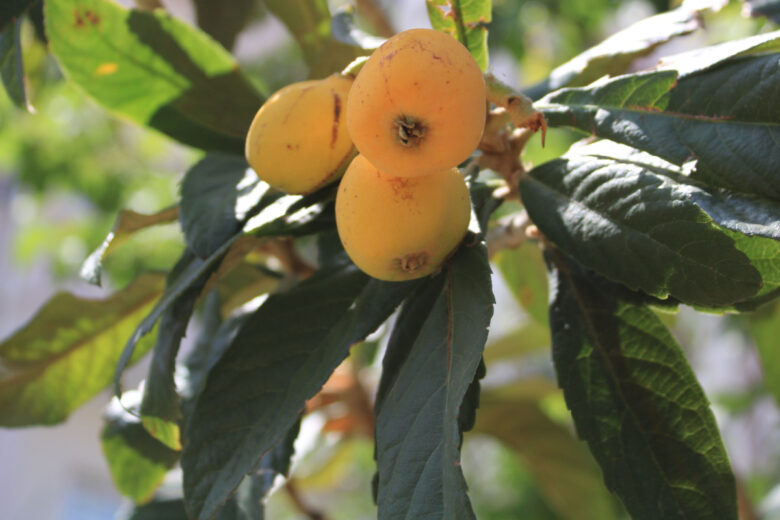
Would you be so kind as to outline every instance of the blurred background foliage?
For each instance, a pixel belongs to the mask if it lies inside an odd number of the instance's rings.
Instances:
[[[80,264],[104,239],[122,208],[149,214],[175,204],[180,177],[202,154],[151,130],[124,121],[103,110],[64,79],[46,46],[35,9],[21,29],[29,99],[36,113],[25,113],[0,93],[0,202],[7,207],[13,240],[6,252],[17,271],[42,259],[61,282],[76,280]],[[777,304],[754,316],[721,318],[686,311],[664,317],[683,344],[713,404],[745,499],[744,520],[780,518],[780,417],[771,390],[778,394],[776,372],[761,373],[755,342],[776,343]],[[502,267],[506,283],[496,277],[498,304],[487,352],[488,374],[483,386],[483,407],[506,401],[531,407],[528,417],[538,417],[540,421],[522,425],[522,440],[535,449],[589,456],[581,443],[574,442],[567,410],[554,382],[543,313],[527,312],[528,299],[546,293],[538,254],[520,249],[499,254],[493,267]],[[503,81],[525,88],[545,78],[553,68],[632,22],[679,4],[662,0],[493,0],[493,21],[489,27],[491,70]],[[590,520],[586,513],[598,501],[611,518],[623,518],[616,500],[584,493],[597,470],[590,468],[574,476],[581,485],[561,486],[559,480],[566,467],[554,457],[534,458],[521,443],[508,442],[501,415],[487,413],[475,432],[466,436],[462,462],[479,519]],[[375,514],[370,484],[375,468],[371,439],[331,420],[350,412],[326,407],[306,419],[293,472],[294,484],[271,495],[267,517],[280,520],[302,518],[305,512],[324,512],[329,520],[372,518]],[[266,94],[308,75],[301,49],[261,1],[238,2],[236,9],[246,14],[239,20],[215,20],[207,0],[162,1],[163,6],[191,23],[197,23],[231,49],[256,85]],[[104,263],[108,287],[123,287],[140,272],[169,269],[184,247],[177,223],[153,227],[136,234]],[[775,29],[770,20],[743,16],[744,3],[732,1],[718,11],[703,14],[705,29],[666,44],[656,54],[638,61],[634,68],[650,67],[660,55]],[[376,2],[396,30],[428,25],[422,0]],[[537,165],[564,153],[580,136],[569,130],[550,130],[544,149],[537,138],[530,142],[523,160]],[[352,355],[353,372],[368,386],[377,383],[376,347]],[[513,292],[513,278],[534,274],[542,280],[531,295]],[[570,446],[538,444],[557,432],[568,434]],[[376,32],[374,24],[359,2],[356,9],[363,29]],[[330,1],[332,11],[354,2]],[[331,424],[324,436],[305,435]],[[776,358],[765,362],[765,371],[780,364]],[[506,204],[496,217],[513,209]]]

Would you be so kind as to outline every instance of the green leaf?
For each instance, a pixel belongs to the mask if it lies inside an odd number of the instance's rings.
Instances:
[[[780,96],[780,53],[732,59],[717,63],[706,70],[678,75],[675,70],[669,70],[628,75],[597,82],[587,87],[560,90],[551,94],[535,105],[545,116],[550,126],[568,125],[651,153],[677,165],[684,165],[692,179],[735,191],[780,200],[780,175],[776,166],[780,161],[780,105],[767,101]],[[684,70],[698,66],[675,60],[674,65]],[[708,56],[695,56],[705,64]]]
[[[180,222],[188,246],[200,257],[208,257],[235,233],[240,230],[243,223],[258,210],[259,204],[270,188],[268,184],[260,181],[255,173],[248,166],[244,158],[230,155],[214,153],[208,155],[196,164],[187,172],[181,185]]]
[[[332,201],[334,188],[321,190],[305,197],[295,196],[284,196],[265,207],[256,215],[247,221],[243,230],[230,237],[210,255],[204,259],[193,257],[184,265],[177,266],[175,279],[169,280],[164,293],[155,307],[140,323],[126,344],[118,363],[115,375],[115,394],[120,395],[120,377],[132,356],[137,342],[146,335],[169,308],[192,286],[209,277],[219,269],[223,270],[234,267],[238,263],[230,254],[237,249],[239,260],[246,255],[246,244],[244,232],[260,237],[283,235],[301,236],[333,227],[334,218]],[[167,426],[156,422],[150,428]],[[254,247],[250,239],[249,248]]]
[[[525,241],[520,247],[501,250],[494,255],[493,262],[498,268],[515,298],[525,311],[538,322],[544,324],[548,324],[548,293],[546,272],[541,253],[537,244]]]
[[[537,167],[520,186],[522,198],[532,220],[546,236],[579,262],[612,280],[662,299],[671,296],[684,302],[705,307],[725,307],[771,293],[777,286],[780,225],[776,203],[710,191],[689,182],[673,164],[607,141],[580,148],[565,157]]]
[[[227,350],[210,372],[206,385],[187,424],[187,440],[182,459],[185,495],[190,515],[203,520],[212,517],[261,457],[276,445],[296,420],[308,399],[318,391],[338,364],[345,358],[351,345],[364,338],[387,318],[415,284],[381,282],[370,278],[351,265],[342,265],[326,270],[321,270],[289,291],[273,294],[244,324]]]
[[[554,69],[546,80],[530,88],[527,93],[531,98],[536,99],[551,91],[566,87],[573,87],[586,85],[606,75],[617,75],[625,72],[636,59],[652,52],[659,46],[678,36],[687,35],[701,27],[701,21],[697,12],[687,7],[680,8],[646,18],[627,27]]]
[[[467,47],[483,71],[487,70],[489,59],[487,40],[487,25],[492,21],[492,0],[426,0],[427,12],[431,23],[434,29],[449,33]]]
[[[150,215],[142,214],[129,210],[121,210],[118,215],[113,228],[101,245],[83,262],[80,273],[81,278],[95,285],[101,286],[102,262],[110,252],[125,242],[135,232],[152,226],[175,221],[179,215],[179,209],[176,205]]]
[[[150,499],[168,471],[173,467],[179,458],[180,453],[159,442],[148,433],[141,423],[138,414],[141,396],[138,391],[132,390],[123,394],[121,404],[118,398],[113,399],[104,416],[105,423],[101,435],[101,444],[112,476],[119,492],[137,502],[144,502]]]
[[[462,247],[442,274],[426,282],[406,304],[395,326],[383,364],[383,373],[376,405],[376,454],[378,470],[377,498],[379,519],[400,518],[475,518],[466,493],[466,484],[460,466],[461,423],[462,404],[479,366],[493,309],[493,297],[486,248],[482,245]],[[473,413],[473,401],[467,412]]]
[[[189,520],[184,505],[184,500],[180,499],[167,499],[155,500],[147,504],[137,506],[126,516],[122,517],[122,520]]]
[[[551,420],[539,407],[533,396],[520,393],[510,396],[487,392],[481,397],[480,409],[475,430],[496,437],[520,455],[550,506],[565,520],[595,519],[605,520],[618,519],[611,497],[604,487],[600,470],[584,445],[574,438],[567,429]]]
[[[108,109],[142,124],[150,126],[185,144],[209,150],[217,150],[243,155],[246,131],[263,100],[228,52],[202,32],[160,10],[149,12],[125,9],[108,0],[57,0],[45,3],[46,25],[51,47],[67,77]]]
[[[232,49],[237,36],[247,23],[256,5],[255,0],[234,0],[228,3],[221,0],[193,0],[198,26],[228,50]]]
[[[21,50],[21,44],[20,40],[22,19],[20,18],[14,23],[9,25],[4,31],[0,31],[0,76],[6,92],[11,100],[20,108],[29,110],[29,106],[26,97],[24,81],[24,71]]]
[[[636,296],[584,269],[554,249],[550,254],[552,295],[550,317],[553,340],[553,358],[559,382],[580,437],[586,441],[602,469],[607,487],[619,496],[632,518],[637,520],[676,519],[684,520],[737,519],[735,481],[708,402],[678,344],[656,315],[645,306],[632,303]]]
[[[22,16],[26,9],[38,0],[4,0],[0,5],[0,32],[6,30],[11,23],[17,21]]]
[[[331,33],[331,17],[326,0],[265,0],[268,9],[283,22],[300,46],[303,52],[304,58],[310,69],[310,78],[321,78],[343,69],[357,57],[367,53],[359,47],[343,43],[335,39]]]
[[[162,276],[149,274],[139,277],[133,284],[104,300],[89,300],[78,298],[68,293],[59,293],[46,303],[30,322],[0,345],[0,425],[9,426],[50,425],[64,421],[71,412],[109,385],[124,340],[161,295],[163,287]],[[139,359],[152,345],[152,341],[144,341],[128,363]]]
[[[157,439],[176,451],[181,449],[178,423],[181,418],[179,399],[174,378],[177,354],[195,305],[212,271],[207,269],[183,291],[161,315],[157,337],[145,385],[140,409],[143,426]],[[182,272],[192,264],[198,265],[197,259],[190,251],[186,250],[169,275],[166,284],[167,289],[176,283]]]

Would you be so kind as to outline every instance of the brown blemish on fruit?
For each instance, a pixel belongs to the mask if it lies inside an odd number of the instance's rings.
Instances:
[[[422,121],[412,116],[402,115],[393,121],[393,130],[396,135],[396,141],[405,147],[410,148],[418,147],[424,138],[427,131],[427,128]]]
[[[396,177],[389,177],[388,182],[396,197],[401,200],[411,200],[415,198],[413,192],[410,188],[414,186],[414,181],[412,178]]]
[[[330,144],[330,148],[334,148],[337,140],[338,134],[338,129],[341,111],[341,101],[338,95],[334,91],[333,93],[334,105],[333,120],[331,140]]]
[[[406,273],[411,274],[422,268],[427,264],[428,256],[424,250],[419,252],[411,253],[398,258],[393,259],[393,263],[394,267],[401,270]]]

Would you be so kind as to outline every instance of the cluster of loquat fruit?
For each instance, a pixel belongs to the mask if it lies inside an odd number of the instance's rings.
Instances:
[[[466,48],[450,35],[429,29],[412,29],[395,35],[378,48],[365,63],[356,78],[336,74],[324,79],[296,83],[279,90],[260,108],[251,125],[245,146],[248,162],[263,181],[288,193],[308,194],[342,176],[336,199],[336,223],[341,242],[352,261],[366,273],[381,280],[402,281],[433,274],[464,238],[470,218],[470,201],[468,189],[457,165],[469,157],[479,144],[486,120],[486,87],[480,68]]]

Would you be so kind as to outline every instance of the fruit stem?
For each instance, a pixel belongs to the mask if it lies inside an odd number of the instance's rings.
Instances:
[[[487,97],[488,101],[505,109],[509,115],[516,128],[529,128],[534,132],[541,130],[542,147],[544,145],[547,127],[543,114],[534,107],[531,99],[521,93],[517,92],[507,85],[501,82],[491,74],[486,74],[485,79],[487,90]]]

